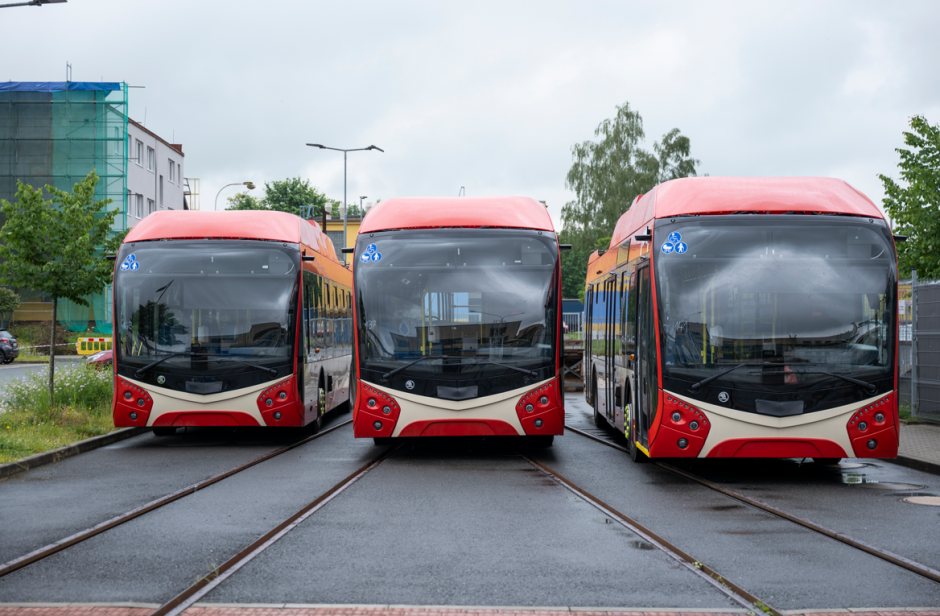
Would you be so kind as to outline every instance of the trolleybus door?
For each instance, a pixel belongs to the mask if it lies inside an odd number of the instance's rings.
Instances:
[[[605,329],[604,382],[605,408],[607,419],[612,425],[615,420],[614,390],[616,386],[616,373],[614,365],[615,343],[615,308],[617,303],[616,278],[612,274],[605,283],[605,296],[606,300],[605,309]]]
[[[657,384],[653,377],[652,363],[655,359],[655,334],[653,330],[652,305],[652,296],[650,282],[650,270],[648,264],[637,270],[637,304],[635,329],[637,338],[636,367],[636,431],[635,440],[648,447],[648,435],[651,407]]]

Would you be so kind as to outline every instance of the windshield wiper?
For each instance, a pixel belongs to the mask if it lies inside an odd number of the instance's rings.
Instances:
[[[449,356],[445,355],[427,355],[419,358],[403,366],[401,366],[384,374],[380,377],[383,382],[387,382],[394,375],[422,361],[430,359],[449,359]]]
[[[145,373],[154,367],[173,357],[184,356],[203,355],[203,354],[190,351],[186,351],[169,354],[137,370],[135,374],[139,379]],[[253,368],[266,371],[273,375],[277,375],[277,370],[272,368],[261,366],[233,358],[216,355],[206,355],[206,360],[215,360],[236,362]]]
[[[689,390],[694,392],[699,390],[703,386],[741,367],[745,366],[754,367],[770,365],[778,365],[778,364],[767,362],[763,362],[759,363],[740,363],[719,373],[704,379],[690,386]]]
[[[135,374],[138,378],[142,377],[144,373],[167,360],[178,356],[193,355],[193,352],[189,351],[179,352],[169,354],[156,361],[153,362],[137,370]]]
[[[230,357],[215,355],[208,355],[206,359],[210,360],[227,361],[239,363],[256,369],[266,371],[273,375],[275,375],[279,372],[273,368],[253,364],[242,360]]]
[[[538,377],[538,372],[526,369],[525,369],[510,365],[497,362],[490,360],[484,359],[482,360],[476,360],[473,365],[491,364],[507,368],[534,377]]]
[[[859,386],[861,387],[871,394],[874,394],[877,390],[877,386],[872,383],[853,378],[842,374],[816,370],[809,371],[805,370],[791,370],[789,372],[785,371],[779,371],[771,374],[779,375],[796,374],[806,374],[823,375],[838,378]]]

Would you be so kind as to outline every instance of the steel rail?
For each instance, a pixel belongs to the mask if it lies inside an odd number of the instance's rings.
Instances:
[[[403,444],[398,444],[364,465],[358,469],[236,554],[208,575],[201,578],[154,611],[150,616],[177,616],[187,609],[292,530],[323,507],[400,448]]]
[[[523,454],[519,454],[528,462],[561,486],[587,501],[591,505],[649,543],[716,588],[732,600],[752,612],[756,611],[777,616],[784,616],[781,612],[768,605],[741,587],[719,574],[707,565],[699,561],[655,533],[571,481],[549,467]]]
[[[790,513],[775,506],[722,486],[661,461],[651,460],[652,463],[666,470],[744,503],[836,540],[927,578],[940,584],[940,571],[851,536],[834,530],[795,514]],[[628,449],[573,427],[565,425],[566,429],[615,449],[628,453]]]
[[[106,531],[138,517],[196,492],[231,476],[307,443],[349,424],[353,420],[349,420],[292,444],[269,452],[250,461],[217,474],[152,501],[53,543],[40,548],[6,563],[0,565],[0,578]]]

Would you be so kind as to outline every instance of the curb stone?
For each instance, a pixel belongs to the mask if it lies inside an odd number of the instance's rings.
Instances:
[[[103,435],[93,437],[52,450],[35,454],[10,463],[0,465],[0,480],[28,470],[49,464],[139,435],[149,431],[149,428],[126,428]]]

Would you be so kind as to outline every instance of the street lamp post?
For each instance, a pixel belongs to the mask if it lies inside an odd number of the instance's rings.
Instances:
[[[241,182],[228,184],[222,187],[218,193],[215,199],[214,206],[214,210],[217,210],[217,201],[219,196],[224,189],[230,186],[241,185],[247,186],[248,190],[252,190],[256,187],[250,180],[246,182]]]
[[[364,212],[362,208],[362,202],[365,198],[369,198],[366,196],[360,196],[360,207],[359,211],[360,219],[361,221],[364,216]]]
[[[343,229],[343,244],[342,248],[346,248],[347,220],[346,214],[347,196],[346,188],[347,168],[347,153],[351,151],[360,151],[377,150],[384,153],[384,151],[373,144],[365,148],[345,149],[335,148],[317,144],[308,143],[307,146],[330,150],[339,151],[344,152],[344,179],[343,220],[344,224]],[[345,253],[343,253],[344,265],[347,259]]]

